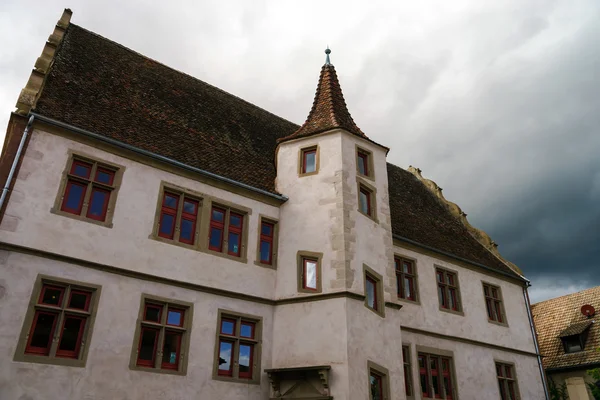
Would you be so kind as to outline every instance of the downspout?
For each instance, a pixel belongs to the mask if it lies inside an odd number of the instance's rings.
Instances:
[[[531,311],[531,307],[527,288],[532,285],[528,282],[527,285],[523,287],[523,293],[530,325],[530,327],[533,339],[538,361],[538,365],[543,385],[546,400],[550,400],[549,397],[547,385],[546,378],[539,349],[537,338],[537,333],[536,333],[533,319]]]
[[[35,116],[31,115],[26,126],[20,142],[8,176],[1,194],[0,199],[0,211],[3,206],[10,187],[11,183],[22,153],[24,146],[28,136],[29,131],[33,123]]]

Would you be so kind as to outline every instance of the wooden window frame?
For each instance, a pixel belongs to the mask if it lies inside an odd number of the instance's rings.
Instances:
[[[85,367],[92,336],[94,324],[98,308],[98,303],[101,291],[101,286],[97,285],[39,274],[34,284],[28,309],[26,313],[14,356],[14,361],[77,367]],[[30,346],[37,319],[38,314],[47,314],[55,316],[47,347],[42,348]],[[80,320],[80,328],[76,342],[76,347],[73,351],[60,349],[65,323],[69,319]],[[57,305],[52,305],[42,302],[42,296],[47,288],[54,288],[62,291]],[[70,307],[73,292],[87,295],[83,309]]]
[[[397,290],[397,297],[401,300],[419,304],[418,276],[417,271],[416,260],[395,254],[394,259]],[[406,297],[404,283],[406,278],[410,281],[409,285],[412,284],[412,290],[413,298]],[[405,272],[403,267],[405,262],[411,264],[412,272]]]
[[[383,277],[365,264],[363,264],[364,295],[365,299],[364,303],[365,307],[373,312],[383,318],[385,317],[385,308],[383,286]],[[368,280],[374,281],[375,285],[375,303],[376,307],[372,307],[368,304],[367,285]]]
[[[203,205],[203,198],[200,194],[174,186],[162,182],[161,185],[157,203],[157,207],[152,238],[163,242],[177,245],[189,248],[196,248],[199,241],[201,220],[201,212]],[[192,233],[193,237],[192,242],[181,238],[181,225],[184,220],[193,220],[194,226]],[[174,221],[171,235],[166,235],[160,231],[161,225],[165,214],[173,216]],[[196,213],[192,214],[184,212],[184,206],[186,202],[192,202],[196,203]],[[176,208],[166,206],[165,202],[167,195],[177,199]]]
[[[415,392],[412,377],[412,371],[411,352],[410,345],[406,344],[402,344],[402,355],[403,363],[404,377],[405,393],[408,399],[414,398],[414,394]]]
[[[322,293],[322,263],[323,253],[306,251],[297,251],[297,289],[299,293],[307,293],[311,294]],[[316,289],[306,288],[304,284],[305,277],[304,270],[305,260],[310,260],[315,261],[317,265],[316,269],[317,287]]]
[[[499,400],[507,400],[506,393],[512,393],[514,399],[521,399],[516,371],[516,365],[513,363],[503,361],[495,360],[495,367],[499,390]]]
[[[500,286],[485,282],[482,282],[482,287],[488,322],[503,326],[508,326],[508,323],[504,306],[502,291]]]
[[[377,189],[373,186],[369,184],[361,178],[357,177],[357,197],[358,205],[357,209],[359,213],[373,220],[373,221],[378,222],[377,211],[377,196],[376,198]],[[361,191],[368,194],[367,202],[368,202],[367,206],[369,210],[369,213],[365,213],[361,208]]]
[[[439,310],[459,315],[464,316],[460,292],[459,279],[458,272],[444,268],[436,266],[435,271],[436,290],[438,294],[438,298]],[[448,299],[451,297],[454,292],[454,302],[457,308],[452,308]],[[442,282],[438,281],[439,273],[442,277]],[[450,278],[455,282],[449,283]],[[441,291],[441,298],[440,295],[440,289]]]
[[[60,185],[52,208],[51,213],[91,223],[112,229],[115,207],[125,167],[82,153],[69,150],[67,162],[62,174]],[[98,191],[108,193],[108,198],[103,205],[101,216],[90,215],[93,193]],[[66,202],[71,189],[75,185],[83,188],[83,194],[76,209],[71,209],[66,206]],[[74,174],[76,165],[90,164],[90,170],[86,177]],[[109,183],[105,183],[98,181],[98,172],[113,173]]]
[[[310,145],[312,146],[302,148],[299,150],[298,157],[298,173],[299,177],[311,176],[319,173],[320,164],[319,145]],[[315,171],[309,172],[305,172],[306,168],[306,155],[315,152]]]
[[[193,303],[174,300],[148,294],[142,294],[130,358],[129,368],[133,370],[178,375],[187,375],[189,348],[193,315]],[[165,338],[170,332],[179,335],[178,350],[176,361],[177,365],[174,369],[170,364],[165,365],[162,361]],[[147,330],[151,330],[159,332],[154,342],[153,359],[149,362],[145,360],[139,360],[142,333]],[[181,312],[183,318],[179,326],[168,324],[168,317],[169,311]],[[159,321],[146,320],[146,311],[148,307],[160,308]]]
[[[273,269],[277,269],[278,238],[279,236],[279,227],[278,220],[264,215],[259,215],[259,219],[257,237],[257,243],[256,258],[255,265],[267,268]],[[263,223],[272,225],[271,248],[270,262],[266,263],[261,260],[261,245],[264,236],[265,241],[267,239],[262,233],[262,227]]]
[[[383,397],[382,400],[391,400],[391,391],[389,379],[389,373],[388,369],[369,360],[367,362],[367,367],[368,377],[367,381],[368,387],[369,400],[373,400],[371,388],[371,375],[377,376],[380,380],[380,386]]]
[[[457,400],[458,396],[456,382],[454,361],[453,354],[450,352],[426,348],[417,345],[417,362],[419,373],[419,389],[421,392],[421,398],[426,399],[434,399]],[[433,397],[434,389],[433,385],[434,377],[437,377],[439,396]],[[424,392],[421,381],[423,375],[426,379],[427,392]],[[450,393],[449,395],[444,381],[446,378],[449,385]],[[432,367],[432,361],[435,361],[435,375]],[[424,367],[420,366],[422,357],[424,361]],[[444,371],[444,365],[448,365],[446,371]]]
[[[358,176],[372,180],[374,180],[374,173],[373,154],[372,152],[356,145],[356,171]],[[359,165],[359,162],[362,157],[365,166],[365,170],[366,174],[361,173]]]
[[[219,309],[218,313],[213,366],[213,380],[260,385],[261,371],[262,331],[262,317],[234,312],[229,310]],[[221,342],[232,343],[232,351],[230,365],[230,374],[220,373],[219,367],[220,349]],[[249,362],[251,366],[251,371],[249,375],[244,376],[239,370],[239,350],[241,345],[245,345],[252,346]],[[235,321],[233,334],[226,334],[222,332],[222,320]],[[253,328],[252,337],[242,336],[241,331],[243,323],[253,324]]]

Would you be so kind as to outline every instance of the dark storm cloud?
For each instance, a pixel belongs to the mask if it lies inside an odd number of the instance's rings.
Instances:
[[[600,23],[600,3],[593,0],[571,3],[547,0],[420,2],[359,1],[333,2],[224,2],[216,1],[155,3],[110,0],[73,2],[73,22],[298,123],[303,122],[311,106],[326,43],[332,46],[332,55],[351,113],[358,124],[371,138],[391,148],[388,160],[401,166],[415,165],[444,188],[445,197],[463,207],[473,225],[486,230],[500,246],[500,251],[523,269],[533,284],[533,298],[537,300],[600,284],[600,112]],[[3,126],[64,4],[58,1],[7,1],[0,3],[0,38],[8,39],[0,47],[0,121]]]

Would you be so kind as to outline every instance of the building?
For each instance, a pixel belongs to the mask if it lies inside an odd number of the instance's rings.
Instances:
[[[594,383],[592,378],[585,371],[600,367],[600,325],[597,321],[600,308],[600,286],[575,293],[555,298],[534,304],[532,308],[539,344],[539,350],[543,358],[543,364],[547,375],[558,387],[565,382],[570,400],[590,400],[594,399],[586,383]]]
[[[71,12],[66,10],[45,46],[11,116],[0,166],[0,177],[7,182],[1,201],[2,220],[0,225],[2,308],[0,327],[0,399],[253,399],[284,398],[321,399],[542,399],[546,395],[527,301],[527,281],[515,266],[500,258],[490,237],[470,226],[459,207],[443,199],[440,188],[414,168],[404,169],[386,162],[388,148],[369,139],[350,117],[329,53],[321,70],[315,100],[306,122],[300,127],[193,77],[180,73],[70,22]]]

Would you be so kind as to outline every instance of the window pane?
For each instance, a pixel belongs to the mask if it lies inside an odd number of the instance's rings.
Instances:
[[[66,193],[66,198],[64,203],[63,208],[73,212],[78,213],[81,211],[81,206],[83,202],[83,197],[85,192],[86,186],[73,182],[69,182],[67,186]]]
[[[229,232],[228,245],[228,252],[232,254],[238,255],[240,250],[240,235],[237,233]]]
[[[242,222],[242,218],[241,216],[237,214],[231,213],[230,216],[230,226],[239,227],[240,227]]]
[[[240,344],[239,349],[239,373],[240,377],[244,377],[251,378],[252,370],[252,350],[253,346],[246,344]]]
[[[508,391],[509,397],[507,397],[511,400],[517,400],[515,386],[514,382],[509,381],[508,384]]]
[[[446,376],[444,376],[443,379],[444,389],[447,395],[447,398],[450,398],[452,395],[452,386],[450,382],[450,378]]]
[[[455,289],[449,289],[450,297],[449,295],[450,307],[454,310],[458,310],[458,303],[456,291]]]
[[[366,170],[366,156],[362,154],[359,154],[358,157],[358,167],[359,173],[363,175],[367,175]]]
[[[109,192],[107,191],[94,188],[91,195],[89,208],[88,211],[88,216],[90,217],[104,220],[106,206],[108,202],[109,196]]]
[[[217,251],[221,251],[222,235],[222,229],[211,227],[210,234],[209,243],[209,247],[212,249]]]
[[[505,381],[501,379],[498,380],[499,384],[499,387],[501,396],[501,400],[508,400],[508,399],[505,386]]]
[[[193,214],[195,215],[196,213],[196,207],[198,203],[193,201],[185,200],[187,201],[184,201],[183,211],[184,213]]]
[[[168,312],[167,319],[167,323],[168,325],[181,326],[183,325],[183,311],[179,310],[173,310],[169,309]]]
[[[165,192],[164,202],[164,206],[169,208],[176,209],[179,198],[179,196],[173,195],[166,193]]]
[[[45,355],[49,351],[50,343],[53,333],[56,315],[52,314],[42,313],[38,313],[34,321],[35,327],[31,335],[30,347],[34,347],[43,348],[48,350],[44,352]]]
[[[235,321],[231,320],[222,319],[221,324],[221,332],[222,334],[233,335],[235,334]]]
[[[91,170],[91,165],[86,163],[78,162],[74,162],[73,164],[71,174],[79,176],[85,178],[89,178]]]
[[[112,183],[113,176],[114,173],[110,171],[99,169],[98,170],[96,174],[96,181],[102,183],[109,185],[113,184]]]
[[[446,301],[445,291],[444,287],[440,286],[438,286],[438,293],[439,301],[440,305],[444,308],[448,308]]]
[[[262,223],[261,228],[261,234],[267,236],[272,236],[273,232],[273,225],[271,224],[266,223]]]
[[[46,286],[44,286],[43,292],[41,300],[41,303],[49,305],[61,306],[62,300],[62,296],[64,289]]]
[[[270,243],[265,241],[261,241],[260,244],[260,261],[263,262],[270,262],[271,256],[271,245]]]
[[[428,393],[428,380],[426,375],[422,373],[420,375],[420,381],[422,393],[425,395]]]
[[[375,284],[372,280],[367,278],[366,283],[367,299],[367,303],[368,307],[375,309],[377,309],[376,306],[376,293]]]
[[[410,279],[405,277],[404,280],[404,288],[405,298],[410,299],[412,299],[413,298],[412,287]]]
[[[84,320],[80,318],[72,318],[66,317],[63,328],[62,335],[58,350],[63,351],[71,352],[75,352],[77,348],[80,331],[83,327]],[[75,358],[77,355],[74,355]]]
[[[412,274],[412,264],[408,262],[403,262],[403,272],[407,273]]]
[[[369,205],[368,194],[361,190],[360,193],[359,198],[360,202],[359,203],[360,211],[368,215],[370,214],[369,207]]]
[[[484,284],[484,294],[485,296],[489,296],[489,290],[488,286],[485,286]]]
[[[443,273],[439,271],[437,272],[436,273],[437,281],[441,283],[443,283]]]
[[[219,222],[223,222],[224,220],[224,212],[218,209],[213,208],[212,210],[212,214],[211,219],[214,221]]]
[[[250,323],[242,322],[240,335],[241,337],[252,338],[254,337],[254,324]]]
[[[194,234],[194,221],[191,221],[186,219],[182,219],[181,221],[180,232],[180,240],[183,241],[189,242],[193,242]]]
[[[305,152],[304,165],[304,172],[307,173],[314,172],[316,169],[316,153],[315,151]]]
[[[304,265],[305,270],[304,273],[304,282],[305,288],[317,290],[317,262],[310,260],[305,260]]]
[[[145,311],[145,313],[144,320],[152,322],[155,322],[160,323],[160,315],[162,307],[158,306],[151,305],[147,305]]]
[[[140,342],[140,346],[138,360],[144,362],[150,366],[151,366],[153,359],[154,361],[155,345],[157,340],[158,334],[158,330],[150,329],[143,329]]]
[[[175,218],[173,215],[162,213],[160,225],[159,229],[159,233],[164,236],[171,238],[173,237]]]
[[[498,294],[496,289],[494,288],[491,289],[492,297],[497,298],[498,298]]]
[[[180,344],[181,340],[181,334],[167,331],[165,334],[163,350],[162,367],[164,368],[177,369],[178,365]]]
[[[226,375],[231,375],[232,371],[232,365],[231,361],[232,357],[233,343],[224,341],[221,341],[219,347],[219,374]]]
[[[90,293],[77,292],[73,291],[71,293],[71,297],[68,306],[69,308],[76,309],[87,310],[87,306],[88,306],[87,302],[90,295]]]
[[[383,400],[382,382],[381,377],[372,373],[370,374],[371,396],[372,400]]]
[[[486,307],[488,315],[488,317],[490,320],[494,320],[494,318],[491,301],[490,299],[486,299]]]
[[[454,276],[451,274],[446,274],[447,282],[450,285],[454,285]]]

